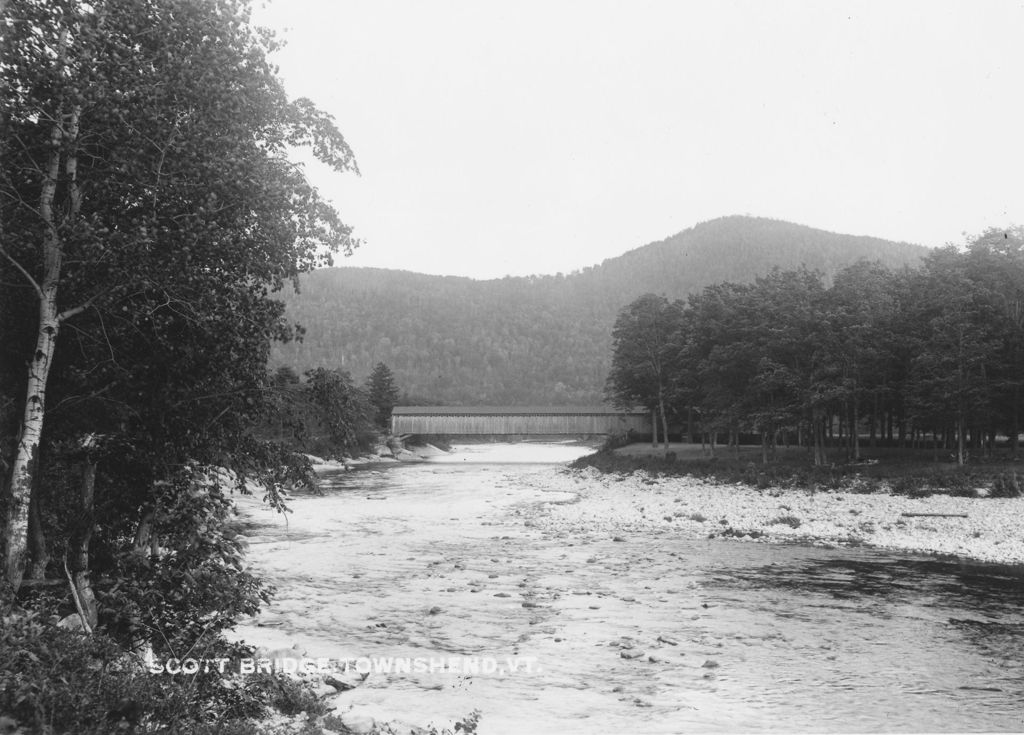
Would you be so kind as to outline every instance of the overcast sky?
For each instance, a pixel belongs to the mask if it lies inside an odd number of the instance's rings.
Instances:
[[[365,243],[340,265],[384,267],[481,278],[574,271],[721,215],[754,214],[831,230],[931,245],[957,242],[988,227],[1024,221],[1024,1],[920,2],[727,2],[552,0],[270,0],[255,20],[280,31],[289,46],[275,57],[291,97],[307,96],[333,115],[354,151],[363,175],[338,175],[309,166],[310,177]]]

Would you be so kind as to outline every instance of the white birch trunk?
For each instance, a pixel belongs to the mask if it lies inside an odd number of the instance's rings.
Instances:
[[[43,293],[39,307],[39,325],[35,350],[29,365],[25,404],[20,438],[11,471],[10,501],[4,531],[5,577],[15,590],[20,586],[26,563],[29,516],[32,482],[44,420],[46,387],[59,329],[57,306],[57,279],[44,279],[42,286]]]
[[[7,514],[4,520],[3,547],[4,577],[15,591],[20,587],[26,566],[31,494],[44,420],[47,383],[57,342],[61,319],[57,300],[62,267],[63,252],[54,206],[64,144],[74,145],[78,135],[80,108],[75,108],[67,118],[67,130],[59,122],[52,127],[50,142],[51,148],[40,196],[39,213],[44,225],[41,247],[43,258],[43,278],[36,286],[39,303],[36,346],[29,362],[25,405],[17,451],[11,467]],[[69,219],[77,216],[81,204],[76,180],[77,159],[70,147],[64,168],[69,188]]]

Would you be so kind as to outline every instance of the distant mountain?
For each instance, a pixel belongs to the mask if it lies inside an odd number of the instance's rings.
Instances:
[[[772,219],[732,216],[701,223],[662,241],[649,244],[570,275],[514,277],[484,281],[383,269],[341,267],[319,270],[302,278],[300,294],[285,294],[289,317],[306,328],[305,340],[275,347],[271,367],[288,364],[300,372],[313,367],[341,367],[362,382],[380,360],[392,368],[401,389],[417,400],[449,404],[545,404],[586,405],[600,402],[610,361],[611,329],[620,308],[647,291],[678,299],[721,281],[748,282],[777,266],[786,269],[804,264],[830,278],[840,269],[861,259],[877,260],[891,267],[916,264],[926,252],[925,247],[868,237],[841,235]]]

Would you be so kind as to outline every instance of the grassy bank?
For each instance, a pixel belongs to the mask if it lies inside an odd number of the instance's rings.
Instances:
[[[961,467],[952,462],[934,462],[931,450],[883,449],[867,451],[860,462],[838,463],[817,467],[810,463],[805,450],[793,448],[779,448],[773,460],[763,464],[760,447],[740,447],[739,451],[719,449],[715,457],[706,456],[699,444],[670,444],[667,453],[663,447],[653,448],[648,444],[630,444],[622,447],[605,449],[577,460],[572,466],[577,469],[592,467],[604,473],[629,474],[641,469],[652,475],[668,477],[689,477],[717,483],[743,484],[762,489],[772,487],[871,493],[886,492],[913,497],[941,494],[969,497],[1020,497],[1024,488],[1024,469],[1009,457],[995,457]]]

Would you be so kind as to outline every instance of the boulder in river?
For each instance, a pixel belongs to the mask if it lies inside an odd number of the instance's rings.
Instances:
[[[337,692],[343,692],[352,690],[364,682],[368,677],[368,672],[360,674],[354,671],[346,671],[333,674],[326,675],[323,680],[325,684],[331,687]]]
[[[375,731],[376,725],[375,719],[370,716],[349,710],[342,712],[338,715],[347,732],[356,735],[367,735]]]

